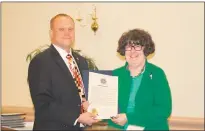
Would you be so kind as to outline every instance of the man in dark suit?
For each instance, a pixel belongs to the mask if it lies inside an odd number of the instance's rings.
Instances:
[[[79,94],[79,89],[76,84],[72,73],[72,69],[68,62],[67,55],[69,55],[74,58],[73,62],[77,64],[78,71],[81,73],[83,69],[84,70],[88,70],[88,65],[85,59],[81,56],[72,51],[71,45],[74,43],[75,37],[75,25],[73,19],[69,15],[63,14],[59,14],[51,19],[50,24],[50,37],[52,43],[50,47],[41,53],[34,57],[30,63],[28,73],[28,79],[30,90],[32,100],[34,105],[35,111],[35,118],[33,130],[81,130],[82,125],[91,125],[97,121],[94,115],[88,112],[81,113],[81,106],[84,99]],[[84,104],[84,109],[88,107],[87,100]]]

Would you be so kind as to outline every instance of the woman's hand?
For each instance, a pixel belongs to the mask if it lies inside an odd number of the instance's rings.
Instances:
[[[121,126],[124,126],[127,122],[127,118],[125,113],[121,114],[119,114],[115,117],[112,117],[111,120],[115,123]]]

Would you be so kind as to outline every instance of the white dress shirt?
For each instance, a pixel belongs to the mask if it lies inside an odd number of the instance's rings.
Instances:
[[[67,58],[66,58],[68,54],[70,54],[73,58],[72,54],[72,51],[70,47],[70,52],[69,53],[67,52],[58,46],[54,44],[52,44],[58,52],[65,63],[72,75],[73,75],[73,73],[69,67],[68,60]],[[75,126],[78,120],[78,117],[74,123],[74,127]],[[78,66],[74,58],[73,59],[75,62],[77,66],[78,70],[79,70]],[[84,125],[80,123],[80,126],[83,127],[84,127]],[[74,66],[75,65],[72,65],[72,69]]]

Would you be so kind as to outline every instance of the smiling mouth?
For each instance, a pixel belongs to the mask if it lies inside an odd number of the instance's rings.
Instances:
[[[136,58],[140,55],[135,55],[137,56],[130,56],[130,58]]]

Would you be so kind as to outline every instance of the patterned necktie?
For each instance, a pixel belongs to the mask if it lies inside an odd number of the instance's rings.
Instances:
[[[79,95],[81,99],[81,103],[82,102],[86,100],[85,97],[84,87],[81,75],[76,63],[73,57],[69,54],[68,54],[66,58],[68,59],[68,62],[71,73],[75,83],[78,89]],[[81,108],[81,113],[85,112],[84,111],[82,105]]]

